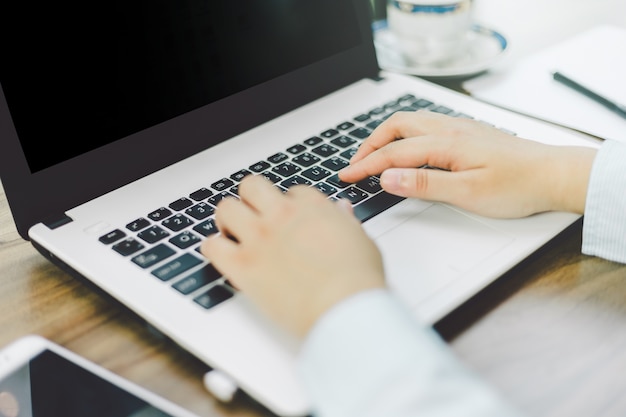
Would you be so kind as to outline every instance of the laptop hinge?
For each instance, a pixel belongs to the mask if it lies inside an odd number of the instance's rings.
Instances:
[[[73,219],[68,216],[64,214],[60,216],[50,217],[44,220],[41,222],[49,228],[53,230],[64,225],[73,221]]]

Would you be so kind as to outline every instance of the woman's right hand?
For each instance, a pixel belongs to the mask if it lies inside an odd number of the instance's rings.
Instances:
[[[426,111],[398,112],[381,124],[362,144],[348,166],[338,173],[345,182],[356,182],[368,176],[381,174],[381,186],[388,192],[402,196],[445,202],[482,215],[501,218],[523,217],[539,212],[555,210],[583,213],[589,177],[596,152],[594,148],[549,145],[516,137],[477,121],[452,117]],[[438,169],[419,168],[426,166]]]

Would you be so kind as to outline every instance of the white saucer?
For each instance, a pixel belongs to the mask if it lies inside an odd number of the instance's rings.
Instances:
[[[395,48],[396,40],[395,36],[389,29],[385,20],[374,24],[374,42],[379,63],[381,69],[389,71],[425,77],[465,77],[485,71],[504,55],[507,50],[508,42],[503,35],[493,30],[477,25],[473,26],[469,35],[469,45],[464,54],[444,64],[434,65],[419,65],[411,62],[404,57],[402,53]]]

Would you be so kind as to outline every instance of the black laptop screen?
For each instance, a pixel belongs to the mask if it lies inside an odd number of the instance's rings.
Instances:
[[[333,0],[152,0],[147,1],[79,2],[15,2],[2,6],[1,31],[2,57],[0,80],[9,109],[30,170],[34,173],[280,76],[358,45],[362,40],[352,2]]]

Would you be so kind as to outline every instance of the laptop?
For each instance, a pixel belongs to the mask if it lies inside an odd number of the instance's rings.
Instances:
[[[389,285],[424,324],[434,324],[580,218],[568,213],[548,213],[517,220],[487,219],[444,204],[395,197],[382,192],[375,176],[353,185],[340,182],[335,174],[369,133],[394,111],[424,108],[458,117],[470,117],[524,137],[555,144],[598,146],[587,138],[488,105],[416,77],[379,71],[372,39],[368,0],[219,1],[198,0],[182,2],[116,2],[108,4],[14,2],[3,4],[1,32],[0,176],[19,233],[56,265],[95,284],[172,340],[216,370],[278,416],[308,415],[312,406],[293,369],[299,342],[269,321],[198,252],[201,240],[216,231],[213,220],[215,204],[225,196],[237,196],[237,183],[247,175],[263,175],[285,191],[294,184],[309,184],[332,199],[349,198],[367,233],[376,241],[384,256]]]

